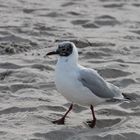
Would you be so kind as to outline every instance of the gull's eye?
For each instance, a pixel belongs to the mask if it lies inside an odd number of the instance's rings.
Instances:
[[[59,49],[61,53],[62,52],[66,51],[66,48],[61,46]]]
[[[62,48],[62,51],[66,51],[66,48]]]

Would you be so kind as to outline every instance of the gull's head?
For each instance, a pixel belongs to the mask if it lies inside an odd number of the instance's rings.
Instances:
[[[73,61],[77,61],[78,57],[78,52],[76,47],[74,43],[67,41],[63,42],[62,42],[58,44],[58,48],[54,51],[47,53],[47,55],[57,55],[61,57],[59,58],[68,59],[76,59]]]

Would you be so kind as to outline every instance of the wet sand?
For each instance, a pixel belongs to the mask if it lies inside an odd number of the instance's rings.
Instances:
[[[67,0],[52,1],[46,0],[2,0],[0,6],[1,17],[0,26],[0,111],[0,139],[3,140],[86,140],[133,140],[140,140],[140,85],[140,30],[140,2],[137,0],[117,0]],[[54,84],[54,71],[57,57],[43,57],[48,52],[56,48],[58,41],[69,40],[74,42],[78,48],[79,52],[79,64],[96,69],[106,80],[120,87],[123,92],[128,94],[137,100],[132,102],[110,103],[106,103],[96,107],[97,124],[95,128],[91,129],[84,123],[87,119],[91,119],[91,113],[89,108],[75,105],[74,109],[67,118],[65,125],[55,125],[50,122],[62,116],[69,106],[69,102],[62,97],[57,91]]]

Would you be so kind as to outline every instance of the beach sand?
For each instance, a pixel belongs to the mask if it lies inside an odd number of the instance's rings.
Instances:
[[[0,140],[133,140],[140,140],[140,52],[140,1],[134,0],[67,0],[1,0],[0,9],[1,14],[0,17]],[[106,80],[118,86],[122,91],[135,99],[134,101],[130,102],[105,103],[96,107],[95,108],[97,123],[96,127],[92,129],[87,126],[84,122],[92,118],[90,108],[86,107],[75,105],[73,110],[66,119],[66,125],[55,125],[50,122],[62,116],[70,104],[56,89],[54,83],[54,71],[57,57],[43,57],[48,52],[57,48],[58,41],[69,40],[74,42],[78,48],[79,52],[79,63],[84,66],[96,69]]]

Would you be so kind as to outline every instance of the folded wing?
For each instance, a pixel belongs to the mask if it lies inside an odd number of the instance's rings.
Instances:
[[[96,71],[91,69],[88,69],[84,68],[86,69],[81,69],[79,72],[79,76],[78,78],[81,83],[86,87],[92,91],[92,93],[99,97],[104,98],[110,99],[111,98],[121,98],[119,99],[123,98],[121,91],[120,92],[119,88],[112,84],[105,81]]]

